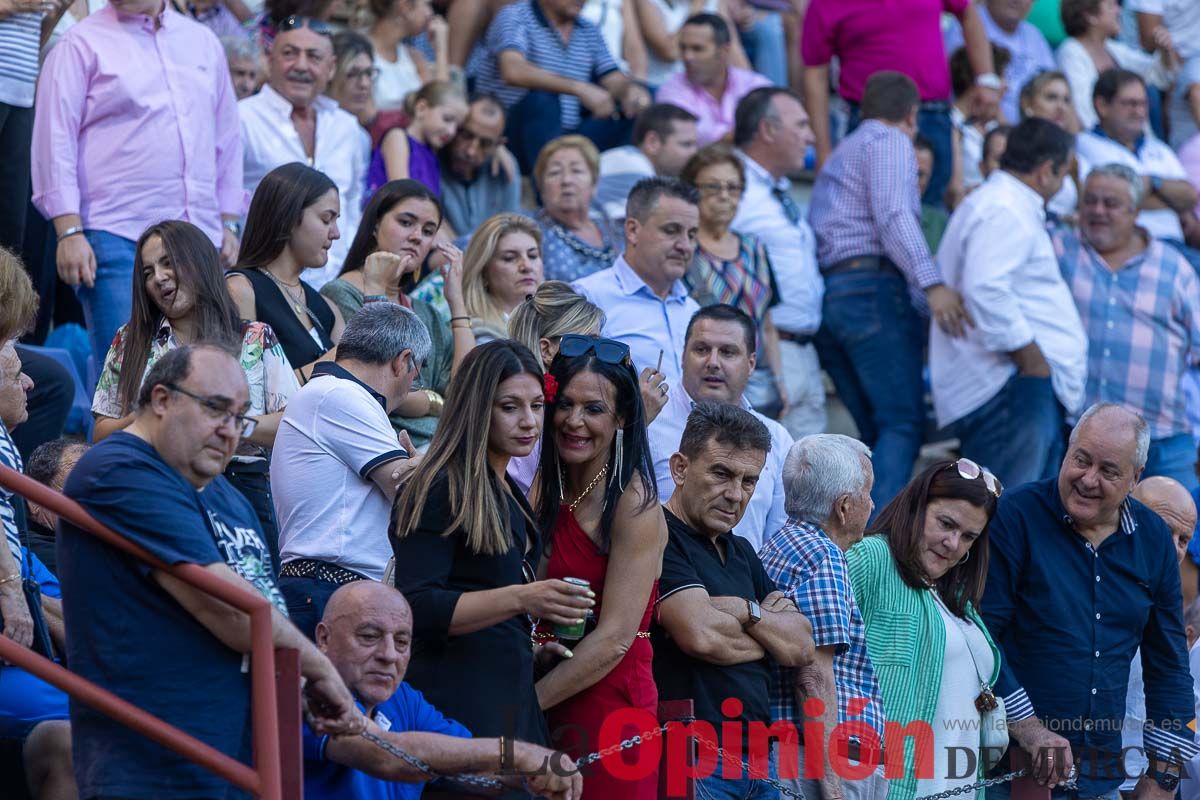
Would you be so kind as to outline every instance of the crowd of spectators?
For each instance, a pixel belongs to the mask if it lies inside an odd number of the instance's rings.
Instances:
[[[902,800],[976,791],[1006,745],[1030,758],[1036,782],[1081,800],[1200,798],[1194,726],[1200,689],[1200,543],[1194,543],[1200,484],[1200,2],[1170,0],[551,0],[0,0],[0,463],[77,501],[91,516],[167,564],[189,563],[269,601],[274,645],[298,651],[304,684],[304,787],[310,797],[411,798],[487,784],[506,796],[657,798],[659,757],[637,751],[656,735],[661,702],[691,701],[692,728],[726,755],[700,753],[697,797]],[[0,632],[231,756],[250,762],[250,617],[91,535],[50,508],[0,487]],[[36,800],[234,796],[227,782],[23,670],[0,664],[0,794]],[[929,742],[885,737],[886,725],[929,724]],[[755,725],[802,730],[762,745]],[[611,740],[635,751],[587,758]]]

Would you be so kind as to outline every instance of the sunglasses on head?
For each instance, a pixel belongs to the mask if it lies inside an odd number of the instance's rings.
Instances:
[[[559,353],[565,357],[572,358],[582,356],[591,353],[602,362],[615,365],[631,363],[630,352],[628,345],[611,339],[573,334],[568,334],[561,337],[559,345]]]
[[[278,32],[285,32],[307,27],[316,34],[332,37],[332,29],[327,23],[321,20],[299,15],[291,15],[284,20],[278,27]]]
[[[1003,492],[1003,486],[999,479],[989,470],[966,458],[960,458],[954,464],[960,477],[966,480],[971,480],[982,478],[987,489],[998,499]]]

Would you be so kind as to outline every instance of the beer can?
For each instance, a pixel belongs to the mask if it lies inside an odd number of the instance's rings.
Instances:
[[[576,641],[583,638],[586,628],[586,617],[581,621],[572,623],[567,625],[559,624],[555,626],[554,632],[557,637],[562,640]],[[561,579],[565,582],[572,585],[590,589],[590,584],[587,580],[571,577]],[[589,617],[593,614],[590,609],[585,616]]]

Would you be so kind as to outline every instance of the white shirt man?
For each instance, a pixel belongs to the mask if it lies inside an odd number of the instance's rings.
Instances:
[[[791,185],[787,175],[803,167],[806,149],[814,141],[807,113],[798,98],[788,90],[766,86],[752,91],[740,101],[736,115],[735,140],[745,167],[746,185],[732,229],[759,237],[766,247],[778,282],[780,302],[771,309],[772,319],[780,335],[780,352],[789,407],[781,422],[793,437],[822,432],[825,427],[825,389],[812,339],[820,325],[824,284],[817,264],[815,238],[802,210],[790,196]]]
[[[729,305],[713,305],[702,309],[694,315],[688,328],[684,351],[682,383],[672,388],[666,405],[648,428],[648,432],[660,502],[669,500],[675,489],[669,462],[671,455],[677,451],[690,413],[697,402],[714,401],[738,405],[754,414],[767,428],[771,439],[771,446],[757,484],[742,518],[732,531],[750,541],[757,552],[765,539],[785,524],[788,516],[784,506],[783,465],[794,439],[781,424],[754,411],[744,397],[745,387],[755,367],[756,355],[754,322],[743,312]]]
[[[347,233],[333,243],[324,269],[306,272],[305,281],[317,288],[338,275],[359,223],[371,150],[369,136],[355,117],[323,94],[336,66],[329,36],[304,26],[279,33],[268,57],[268,81],[257,94],[238,102],[244,153],[244,182],[251,196],[262,179],[270,170],[287,163],[302,162],[324,173],[337,185],[340,198],[339,228]]]
[[[639,113],[633,128],[632,144],[607,150],[601,154],[599,175],[594,202],[613,220],[620,221],[624,219],[627,198],[634,185],[643,178],[656,176],[678,176],[686,162],[697,151],[696,117],[689,112],[670,104],[656,104]]]
[[[954,212],[940,246],[937,258],[946,284],[960,293],[976,325],[962,338],[953,338],[931,324],[929,355],[935,409],[939,426],[957,424],[963,455],[989,467],[1007,486],[1037,479],[1055,466],[1056,450],[1061,440],[1062,410],[1073,414],[1083,402],[1087,365],[1087,338],[1069,289],[1062,277],[1051,241],[1045,229],[1045,202],[1057,192],[1069,164],[1070,136],[1045,120],[1027,119],[1014,129],[999,169]]]

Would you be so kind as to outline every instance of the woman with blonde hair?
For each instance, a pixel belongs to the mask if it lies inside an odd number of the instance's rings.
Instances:
[[[570,282],[611,266],[623,250],[624,240],[620,230],[602,211],[592,207],[599,174],[599,154],[594,144],[583,135],[571,134],[550,141],[540,152],[533,170],[534,181],[542,201],[542,208],[533,216],[543,231],[545,272],[548,278]]]
[[[506,213],[491,217],[480,226],[472,237],[463,261],[463,291],[467,309],[471,317],[477,343],[506,338],[509,317],[518,306],[535,292],[543,280],[543,266],[541,250],[542,236],[539,227],[529,218],[518,214]]]

